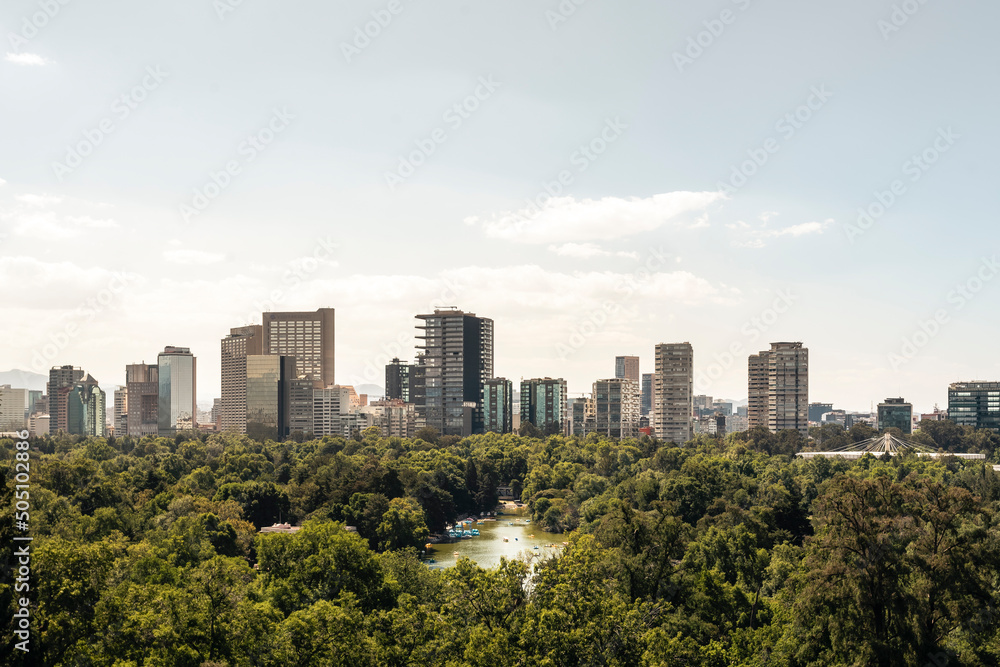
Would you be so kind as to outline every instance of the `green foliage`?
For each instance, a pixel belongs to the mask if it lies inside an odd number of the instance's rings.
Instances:
[[[48,665],[189,665],[193,666],[364,665],[518,666],[539,665],[719,665],[803,667],[854,665],[1000,665],[1000,477],[983,462],[908,456],[846,460],[795,458],[795,452],[848,445],[874,433],[862,424],[848,431],[828,424],[803,436],[755,429],[720,439],[702,435],[680,448],[651,439],[613,441],[593,435],[582,439],[532,431],[457,438],[426,430],[413,439],[384,438],[373,429],[345,438],[257,442],[234,434],[133,439],[58,437],[32,440],[31,469],[33,661]],[[545,559],[507,560],[488,570],[464,559],[447,571],[432,569],[418,558],[427,539],[461,516],[496,509],[496,487],[512,484],[540,529],[565,533],[567,548]],[[941,451],[977,451],[995,458],[999,436],[942,422],[927,424],[913,439]],[[0,518],[0,605],[13,618],[13,481],[7,474],[0,498],[6,510]],[[296,532],[259,533],[278,520],[302,527]],[[14,442],[0,439],[0,457],[13,461]],[[0,653],[0,665],[15,664],[9,651]]]

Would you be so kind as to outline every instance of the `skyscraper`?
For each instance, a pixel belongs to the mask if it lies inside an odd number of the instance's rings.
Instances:
[[[513,386],[511,381],[505,378],[491,378],[484,381],[483,391],[484,432],[507,433],[512,432],[513,416]]]
[[[247,407],[246,402],[247,356],[263,354],[263,328],[260,324],[241,327],[232,328],[229,335],[221,340],[221,409],[217,429],[221,431],[235,431],[239,433],[246,433],[246,425]]]
[[[617,356],[615,363],[615,378],[621,378],[630,379],[640,383],[640,360],[638,356]]]
[[[952,383],[949,387],[948,396],[948,418],[957,424],[972,427],[978,429],[989,429],[1000,433],[1000,382],[973,381]]]
[[[335,336],[334,332],[335,312],[334,308],[321,308],[314,312],[268,312],[263,314],[263,354],[294,356],[299,375],[312,378],[315,389],[335,385],[334,364]]]
[[[425,342],[417,348],[423,350],[411,377],[411,395],[416,404],[418,425],[436,428],[442,435],[465,435],[484,432],[482,396],[484,382],[493,376],[493,320],[457,310],[439,310],[431,314],[416,315],[421,324],[416,327],[423,332],[416,337]]]
[[[693,437],[693,349],[690,343],[659,344],[655,346],[655,368],[653,384],[652,429],[657,438],[682,445]]]
[[[568,434],[571,417],[567,411],[568,394],[566,381],[561,378],[537,378],[520,381],[520,424],[530,422],[541,431],[551,434]]]
[[[50,368],[47,392],[49,399],[50,433],[54,434],[60,431],[68,432],[67,400],[77,381],[83,378],[84,370],[68,365]]]
[[[830,412],[834,409],[832,404],[814,402],[809,404],[809,421],[818,423],[822,421],[822,415]]]
[[[613,438],[638,437],[639,419],[640,388],[637,381],[625,378],[597,380],[593,385],[593,396],[587,406],[593,414],[585,417],[585,422],[593,421],[594,432]]]
[[[97,380],[87,373],[77,381],[67,397],[67,433],[88,436],[106,436],[106,396],[104,391],[100,389]]]
[[[410,402],[410,372],[411,368],[409,364],[401,361],[395,357],[385,368],[385,399],[390,400],[399,399],[405,402]]]
[[[133,437],[142,437],[148,435],[158,435],[159,387],[159,365],[141,363],[126,365],[126,403],[129,407],[126,417],[126,433]]]
[[[247,435],[259,441],[267,439],[282,441],[289,433],[290,383],[295,377],[295,359],[284,355],[247,355],[246,360],[246,405],[245,426]]]
[[[196,360],[189,348],[168,346],[158,356],[158,432],[160,436],[172,437],[179,430],[190,430],[196,428]]]
[[[878,430],[883,430],[889,428],[898,428],[905,434],[910,434],[912,431],[912,405],[908,403],[902,398],[888,398],[883,403],[878,404],[877,415]]]
[[[27,389],[13,388],[9,385],[1,385],[0,390],[0,432],[22,431],[27,423],[26,414],[28,410],[29,393]]]
[[[782,430],[797,430],[804,435],[808,435],[809,408],[808,397],[808,350],[799,342],[780,342],[771,344],[771,349],[750,356],[748,362],[749,426],[767,426],[772,433]]]

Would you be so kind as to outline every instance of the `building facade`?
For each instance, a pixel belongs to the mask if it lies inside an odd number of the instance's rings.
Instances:
[[[568,400],[567,381],[561,378],[536,378],[520,381],[520,399],[519,420],[521,424],[529,422],[544,433],[551,434],[569,434],[570,430],[571,417],[568,413]]]
[[[637,356],[617,356],[615,362],[615,378],[621,378],[630,379],[636,381],[637,383],[641,381],[640,370],[640,358]]]
[[[689,342],[684,343],[666,343],[656,345],[654,353],[655,367],[653,382],[653,400],[651,426],[656,437],[665,441],[683,444],[693,437],[694,396],[693,391],[693,349]]]
[[[263,327],[259,325],[250,325],[243,327],[232,328],[229,335],[221,340],[221,407],[216,430],[246,433],[246,422],[247,410],[246,401],[247,357],[251,355],[263,355]]]
[[[494,347],[493,334],[493,320],[457,310],[447,309],[417,316],[421,352],[411,378],[412,396],[417,412],[418,427],[426,426],[434,428],[442,434],[464,436],[485,431],[485,420],[482,402],[484,382],[493,376]]]
[[[374,416],[374,425],[378,427],[383,437],[413,438],[416,430],[416,419],[415,406],[400,399],[387,399],[380,401],[373,401],[367,408]]]
[[[400,361],[398,358],[394,358],[385,368],[385,400],[401,400],[408,403],[411,402],[410,391],[410,373],[411,367],[408,363]]]
[[[638,437],[639,431],[640,412],[639,407],[640,391],[638,382],[623,377],[596,381],[593,385],[593,393],[588,412],[593,413],[584,417],[585,424],[591,420],[593,424],[593,432],[613,438],[621,438]]]
[[[765,426],[772,432],[783,430],[796,430],[808,436],[809,413],[808,392],[808,349],[799,342],[773,342],[770,349],[748,357],[748,417],[750,426]]]
[[[158,409],[157,413],[158,425],[157,433],[161,436],[172,437],[179,431],[193,430],[197,427],[196,416],[196,360],[189,348],[168,346],[158,356]]]
[[[647,416],[651,415],[653,403],[653,391],[654,373],[644,373],[641,377],[641,411],[643,416]]]
[[[295,377],[295,358],[283,355],[247,355],[246,360],[246,401],[245,431],[248,436],[259,441],[269,440],[282,441],[289,433],[290,383]]]
[[[9,385],[1,385],[0,390],[0,432],[19,431],[25,429],[27,422],[26,415],[29,409],[29,394],[27,389],[14,388]]]
[[[125,434],[138,438],[148,435],[157,435],[158,431],[159,389],[159,365],[147,364],[128,364],[126,368],[126,403],[129,407],[125,417],[126,427]]]
[[[106,396],[104,391],[100,389],[97,381],[88,373],[76,383],[67,398],[67,433],[78,435],[102,437],[106,435]]]
[[[127,388],[120,386],[114,391],[114,406],[113,425],[114,435],[119,438],[127,434]]]
[[[267,312],[263,314],[263,354],[280,355],[295,357],[299,375],[313,379],[314,388],[322,388],[335,385],[334,362],[335,338],[335,312],[333,308],[321,308],[314,312]]]
[[[511,381],[505,378],[491,378],[484,381],[483,388],[483,396],[484,432],[509,433],[513,431],[513,385]]]
[[[68,433],[68,407],[67,403],[69,394],[73,389],[76,383],[84,377],[84,370],[68,365],[50,368],[47,394],[49,398],[50,433],[55,434],[61,431]]]
[[[1000,382],[978,381],[953,383],[949,386],[948,397],[948,418],[957,424],[978,429],[987,429],[1000,433]]]
[[[912,431],[912,421],[913,413],[911,404],[906,402],[903,398],[887,398],[883,403],[878,404],[877,415],[878,430],[884,430],[888,428],[898,428],[905,434],[910,434]]]
[[[833,410],[833,405],[825,403],[814,403],[809,403],[808,414],[808,419],[810,422],[821,423],[823,415]]]

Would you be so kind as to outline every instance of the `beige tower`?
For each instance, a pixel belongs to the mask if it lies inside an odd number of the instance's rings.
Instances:
[[[682,445],[693,437],[693,349],[690,343],[657,344],[655,348],[655,370],[653,378],[652,428],[657,438]]]

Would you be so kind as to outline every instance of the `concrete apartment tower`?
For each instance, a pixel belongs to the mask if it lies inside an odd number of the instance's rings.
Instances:
[[[68,433],[68,398],[77,382],[84,377],[84,370],[68,365],[50,368],[49,379],[47,386],[47,394],[49,398],[50,433],[54,434],[60,431]]]
[[[411,400],[416,404],[418,428],[425,426],[436,428],[442,435],[467,435],[484,432],[483,389],[485,381],[493,377],[494,355],[494,321],[455,309],[437,309],[431,314],[417,315],[421,353],[411,373]]]
[[[149,435],[157,435],[158,431],[159,377],[159,368],[157,364],[130,364],[126,366],[126,402],[127,408],[125,420],[125,434],[137,438]]]
[[[585,417],[585,430],[589,431],[591,424],[594,432],[613,438],[639,437],[640,405],[640,387],[638,381],[625,378],[597,380],[593,385],[593,395],[585,409],[590,414]]]
[[[693,438],[693,349],[690,343],[663,343],[655,346],[655,369],[653,377],[652,416],[652,429],[657,438],[665,441],[683,444]]]
[[[771,344],[770,350],[762,351],[755,355],[750,355],[748,362],[748,390],[749,394],[748,411],[749,427],[765,426],[772,432],[783,430],[797,430],[804,435],[808,435],[809,408],[808,395],[808,349],[800,342],[780,342]]]

